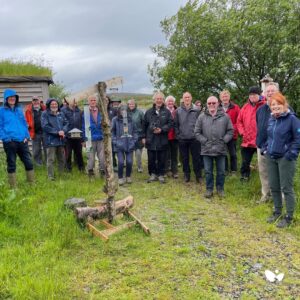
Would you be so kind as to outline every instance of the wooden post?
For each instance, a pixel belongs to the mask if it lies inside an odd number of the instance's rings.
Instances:
[[[114,178],[114,173],[113,169],[112,156],[111,132],[110,121],[108,115],[107,109],[106,88],[106,82],[99,82],[97,86],[100,99],[99,100],[99,105],[102,117],[102,125],[104,136],[104,144],[105,166],[105,172],[106,176],[105,191],[107,193],[107,197],[108,219],[109,223],[112,223],[115,216],[115,201],[114,197],[118,187]]]

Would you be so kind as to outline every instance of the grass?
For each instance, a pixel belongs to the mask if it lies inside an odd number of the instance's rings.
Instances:
[[[31,188],[25,182],[23,166],[18,165],[18,188],[15,192],[8,189],[4,170],[5,158],[1,153],[0,191],[0,299],[233,299],[299,299],[300,256],[299,251],[300,242],[299,207],[297,209],[295,225],[288,229],[280,230],[273,225],[266,224],[265,220],[272,210],[272,204],[256,205],[255,202],[260,195],[260,188],[257,172],[253,172],[251,180],[248,184],[241,184],[237,177],[228,177],[226,183],[226,199],[214,198],[207,202],[202,196],[203,191],[194,183],[185,184],[182,179],[175,180],[169,179],[167,184],[161,186],[158,182],[146,184],[147,174],[133,173],[134,183],[130,186],[121,187],[115,198],[120,199],[130,194],[134,195],[135,203],[133,211],[151,230],[151,236],[145,236],[139,228],[134,228],[112,236],[109,242],[105,243],[94,237],[77,223],[71,211],[64,207],[64,201],[71,197],[84,197],[90,205],[94,205],[94,201],[106,198],[102,191],[103,180],[99,177],[91,181],[83,174],[74,169],[72,174],[65,174],[53,182],[47,181],[45,168],[36,169],[37,183]],[[285,273],[285,277],[281,283],[268,283],[264,277],[264,269],[279,270]],[[299,169],[298,167],[296,190],[299,198]]]
[[[52,77],[52,70],[50,67],[44,66],[44,62],[42,60],[36,61],[26,61],[10,59],[0,60],[0,76],[47,76]]]

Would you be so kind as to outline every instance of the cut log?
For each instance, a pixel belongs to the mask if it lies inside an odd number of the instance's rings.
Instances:
[[[75,213],[78,221],[83,222],[84,222],[89,218],[93,219],[94,220],[101,219],[107,217],[108,217],[109,212],[107,204],[102,206],[94,207],[79,207],[75,209]],[[122,213],[126,211],[130,208],[133,207],[134,202],[132,196],[128,196],[122,200],[115,202],[115,206],[116,214],[118,214]]]

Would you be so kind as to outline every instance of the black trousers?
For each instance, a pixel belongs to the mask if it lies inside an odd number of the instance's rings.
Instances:
[[[166,170],[172,172],[172,174],[177,174],[178,170],[178,141],[174,139],[175,140],[169,140],[168,142],[167,159]]]
[[[230,161],[230,168],[229,170],[228,156],[226,156],[225,161],[225,170],[228,171],[237,171],[237,161],[236,144],[236,140],[232,139],[231,141],[227,143],[227,145]]]
[[[15,173],[16,171],[16,164],[17,154],[23,163],[26,171],[30,171],[33,170],[33,165],[30,150],[29,152],[28,142],[24,143],[24,142],[11,141],[9,142],[3,142],[3,146],[6,154],[7,168],[7,172],[10,173]]]
[[[65,151],[66,159],[66,168],[67,170],[71,170],[72,168],[72,154],[74,150],[74,154],[75,160],[79,170],[82,171],[84,170],[84,165],[82,151],[82,146],[81,139],[72,139],[68,138],[66,141]]]
[[[166,160],[167,150],[147,150],[148,158],[148,171],[150,175],[153,174],[154,174],[158,176],[163,176],[165,173],[165,168]]]
[[[250,165],[252,158],[254,154],[258,150],[255,148],[245,147],[241,147],[242,164],[241,167],[241,175],[245,177],[249,177],[250,175]]]
[[[201,144],[195,139],[191,139],[187,140],[179,140],[179,148],[182,158],[183,171],[186,175],[191,173],[191,171],[189,163],[190,153],[192,157],[193,169],[193,170],[196,176],[196,178],[198,178],[202,177],[203,162],[203,158],[201,155]]]

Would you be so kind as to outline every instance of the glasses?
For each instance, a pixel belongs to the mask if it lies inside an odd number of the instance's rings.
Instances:
[[[207,105],[216,105],[218,103],[216,102],[208,102]]]

